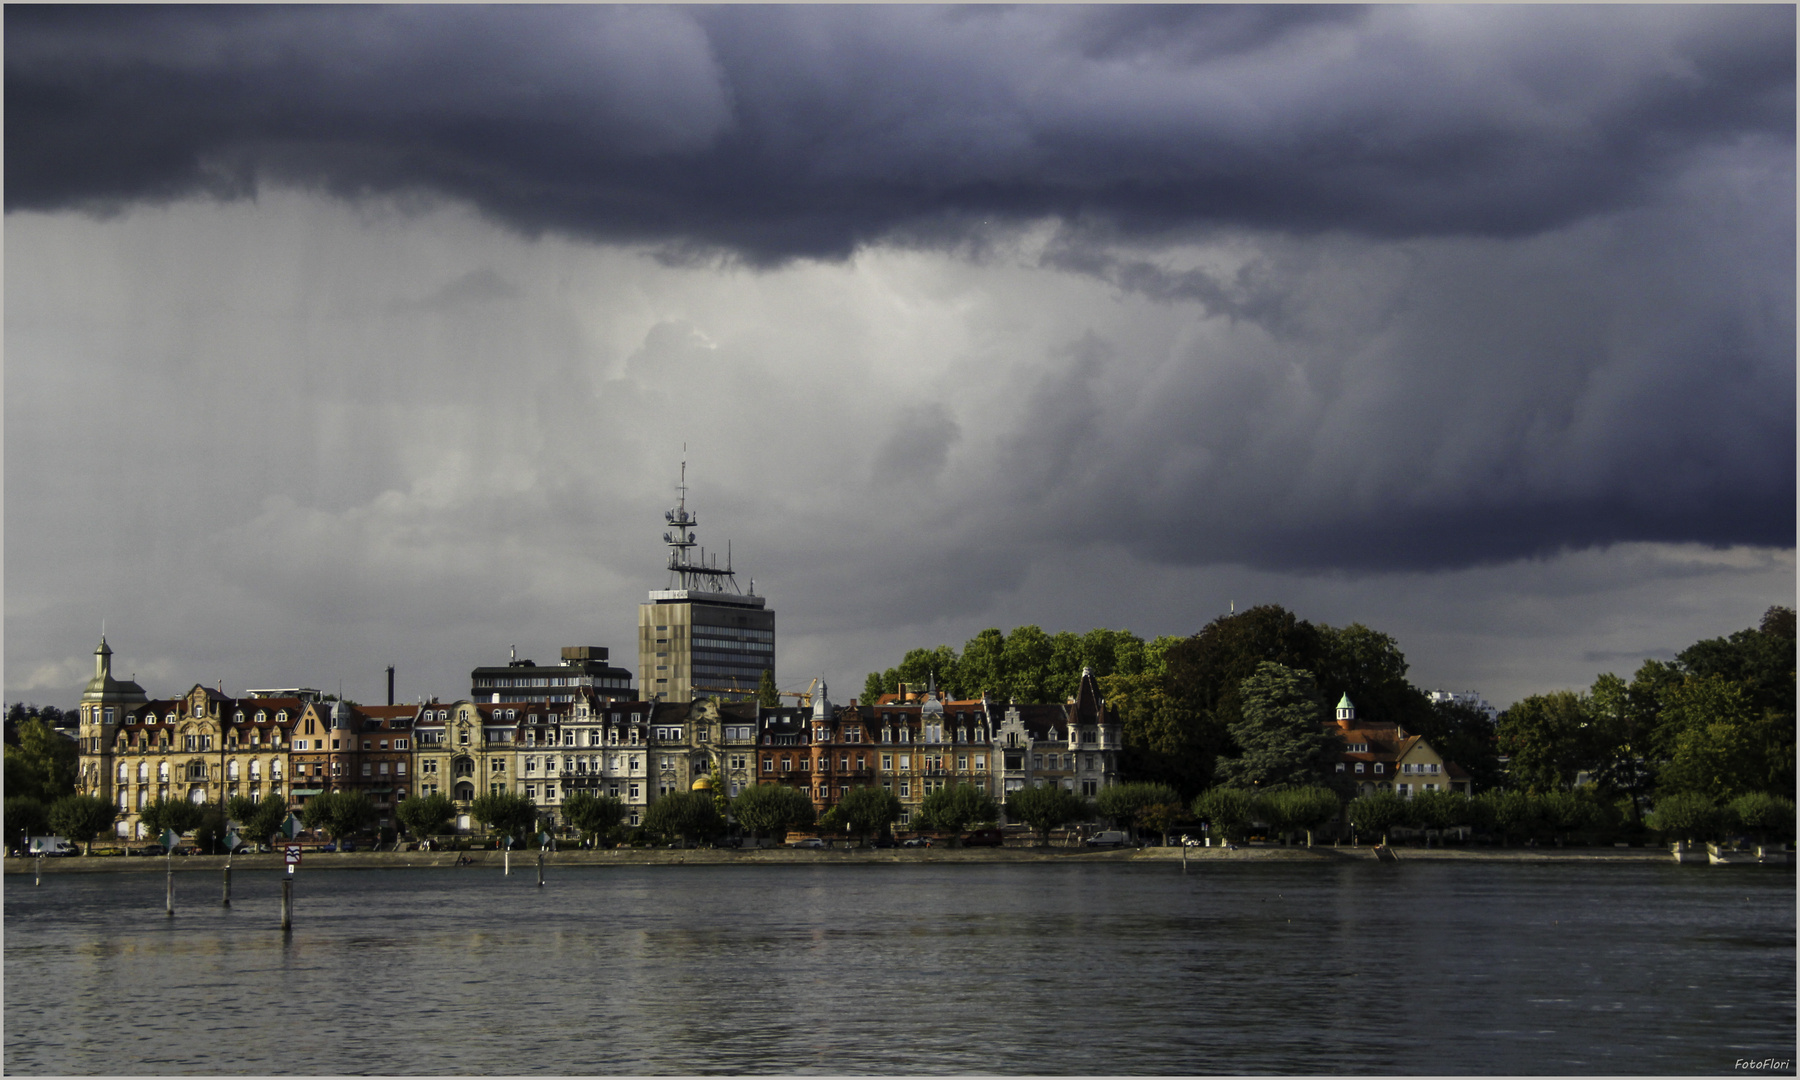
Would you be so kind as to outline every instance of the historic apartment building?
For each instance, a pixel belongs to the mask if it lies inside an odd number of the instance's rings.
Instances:
[[[1065,705],[1007,705],[989,699],[959,700],[906,688],[873,704],[834,705],[823,684],[807,705],[769,708],[754,700],[645,701],[607,698],[598,688],[575,686],[571,701],[451,702],[373,706],[283,694],[237,698],[198,684],[177,698],[148,700],[138,684],[111,676],[111,649],[102,641],[81,707],[81,787],[120,807],[119,837],[142,837],[139,814],[154,798],[182,798],[197,802],[277,798],[295,811],[326,791],[360,791],[371,799],[378,829],[398,827],[397,806],[410,795],[444,794],[456,805],[459,832],[479,827],[468,812],[476,796],[502,792],[523,794],[560,823],[563,802],[580,791],[620,798],[632,827],[656,799],[708,780],[729,799],[755,783],[783,783],[803,790],[821,815],[857,786],[878,785],[898,796],[904,829],[931,792],[958,783],[977,785],[1003,803],[1007,790],[1052,783],[1091,796],[1116,781],[1120,730],[1086,671],[1076,697]],[[1429,785],[1442,764],[1421,741],[1400,734],[1388,755],[1399,775]]]

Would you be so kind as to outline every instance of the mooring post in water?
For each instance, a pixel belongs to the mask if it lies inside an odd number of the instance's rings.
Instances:
[[[537,856],[537,883],[540,888],[544,885],[544,854],[540,851]]]
[[[284,932],[291,931],[292,912],[294,867],[291,863],[287,868],[287,872],[282,880],[281,927]]]
[[[510,875],[510,849],[506,849],[503,854],[503,864],[504,868],[503,875]]]
[[[173,888],[172,859],[173,849],[170,848],[166,857],[167,866],[166,875],[166,912],[168,916],[172,917],[174,913],[173,908]]]
[[[230,891],[231,869],[228,857],[228,861],[223,870],[223,881],[222,906],[230,906],[231,900]]]

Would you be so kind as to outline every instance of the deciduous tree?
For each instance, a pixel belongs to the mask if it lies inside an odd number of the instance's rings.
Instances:
[[[1238,757],[1219,760],[1215,774],[1229,786],[1252,787],[1322,786],[1330,775],[1331,764],[1343,750],[1341,738],[1323,729],[1328,715],[1309,672],[1265,661],[1240,686],[1239,718],[1228,729],[1240,752]]]
[[[810,826],[816,819],[816,810],[809,797],[799,789],[777,783],[746,786],[730,804],[732,819],[754,836],[761,837],[784,833],[789,830]]]
[[[921,828],[957,835],[972,826],[992,822],[998,819],[998,806],[984,788],[971,784],[953,784],[929,793],[922,802],[918,819]]]
[[[478,796],[470,802],[470,815],[497,835],[511,837],[517,842],[527,841],[537,830],[539,811],[534,801],[521,793],[501,791]]]
[[[165,830],[173,832],[179,836],[188,833],[200,824],[203,814],[199,805],[183,799],[166,799],[160,797],[151,801],[139,814],[139,820],[150,832],[153,837],[159,835]]]
[[[48,807],[47,822],[53,833],[87,846],[86,854],[91,854],[91,845],[94,838],[112,828],[118,816],[118,809],[114,804],[97,796],[69,795],[57,800]]]
[[[1042,786],[1028,786],[1007,793],[1005,805],[1007,818],[1027,825],[1037,833],[1040,846],[1047,846],[1049,834],[1052,830],[1085,819],[1091,811],[1087,801],[1080,796],[1059,786],[1047,784]]]
[[[872,785],[854,787],[846,791],[835,807],[846,830],[857,835],[860,843],[866,843],[870,835],[879,835],[898,819],[901,811],[900,801],[887,790]]]
[[[5,839],[9,846],[22,843],[26,837],[46,834],[48,825],[47,808],[37,797],[9,795],[4,799]]]
[[[1361,835],[1379,837],[1381,843],[1386,844],[1389,832],[1394,826],[1404,823],[1407,818],[1407,809],[1404,799],[1391,792],[1376,792],[1353,799],[1348,806],[1349,819]]]
[[[1260,814],[1286,836],[1296,831],[1305,831],[1307,846],[1312,846],[1316,830],[1336,819],[1343,809],[1337,794],[1328,787],[1314,785],[1303,787],[1285,788],[1265,793],[1260,802]]]
[[[1136,782],[1114,785],[1099,789],[1094,805],[1099,814],[1122,828],[1134,831],[1140,826],[1150,826],[1149,818],[1154,815],[1161,819],[1173,819],[1168,812],[1159,812],[1158,808],[1173,806],[1179,811],[1185,809],[1185,804],[1178,791],[1169,785],[1145,782]]]
[[[456,812],[454,804],[448,797],[441,794],[416,795],[400,801],[396,808],[396,816],[415,840],[424,840],[433,835],[440,835],[450,831]]]
[[[725,823],[709,793],[705,792],[681,792],[677,791],[661,796],[651,804],[644,817],[644,826],[648,831],[669,839],[678,838],[689,843],[695,843],[715,837],[724,831]]]
[[[625,819],[627,811],[623,802],[614,796],[597,794],[585,791],[578,791],[566,796],[561,807],[564,819],[578,830],[583,840],[597,843],[610,837]]]
[[[48,806],[64,796],[75,794],[78,774],[79,748],[75,742],[56,733],[45,719],[41,715],[28,717],[16,724],[17,745],[6,745],[4,749],[4,783],[8,796],[30,796]]]
[[[1499,717],[1498,734],[1500,750],[1511,757],[1507,770],[1512,784],[1531,793],[1571,789],[1578,773],[1597,757],[1593,751],[1592,720],[1586,696],[1572,691],[1558,691],[1522,699]]]
[[[1703,792],[1683,791],[1664,796],[1658,800],[1647,822],[1651,828],[1677,839],[1689,841],[1715,838],[1721,832],[1724,820],[1714,800]]]
[[[1220,785],[1216,785],[1197,796],[1192,805],[1193,816],[1208,824],[1210,833],[1217,833],[1223,840],[1242,841],[1257,811],[1257,796],[1248,790]]]

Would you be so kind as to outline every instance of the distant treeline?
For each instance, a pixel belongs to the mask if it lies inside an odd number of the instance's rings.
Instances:
[[[1242,730],[1246,684],[1265,661],[1310,674],[1313,716],[1322,724],[1341,695],[1349,694],[1361,721],[1394,722],[1470,772],[1475,792],[1501,787],[1539,793],[1590,786],[1598,796],[1629,803],[1631,817],[1652,796],[1692,792],[1722,803],[1751,791],[1793,797],[1795,780],[1795,615],[1788,607],[1769,608],[1760,626],[1693,645],[1668,663],[1647,661],[1629,683],[1614,674],[1601,675],[1588,693],[1568,691],[1528,697],[1493,721],[1481,710],[1455,703],[1434,703],[1406,678],[1407,662],[1393,637],[1359,624],[1338,628],[1301,619],[1276,604],[1216,618],[1192,637],[1145,640],[1123,629],[1050,634],[1035,626],[983,630],[958,651],[946,645],[910,650],[896,667],[868,675],[863,698],[871,701],[903,682],[923,688],[929,679],[954,698],[975,698],[985,691],[1000,701],[1058,702],[1073,696],[1082,666],[1092,667],[1124,726],[1123,774],[1128,781],[1166,784],[1190,799],[1233,770],[1219,767],[1245,754],[1231,731]]]

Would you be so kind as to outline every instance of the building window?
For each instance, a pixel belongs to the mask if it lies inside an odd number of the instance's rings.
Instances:
[[[909,780],[903,778],[900,782],[900,798],[910,797],[910,784]]]
[[[1357,774],[1361,774],[1365,772],[1365,764],[1361,762],[1355,763],[1354,772]]]
[[[363,762],[361,765],[361,776],[368,777],[372,775],[372,762]],[[383,772],[385,775],[386,766],[384,762],[383,767]]]

